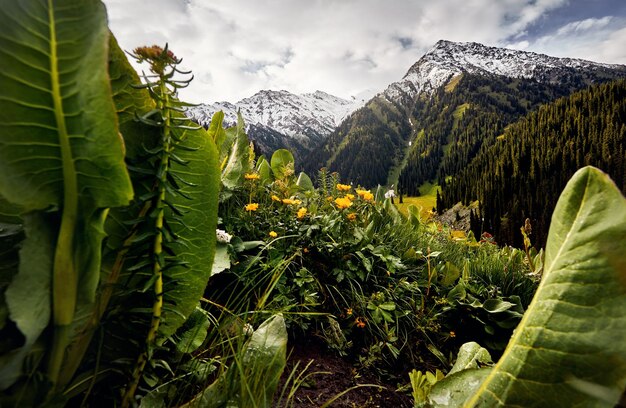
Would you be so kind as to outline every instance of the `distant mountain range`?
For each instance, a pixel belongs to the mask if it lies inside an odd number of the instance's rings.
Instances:
[[[263,90],[236,103],[222,102],[198,105],[189,109],[187,114],[202,125],[207,126],[213,114],[220,110],[224,112],[226,123],[236,124],[237,111],[240,110],[246,124],[249,137],[254,141],[261,152],[268,155],[278,148],[288,148],[301,157],[323,142],[349,114],[361,107],[374,95],[374,91],[367,91],[348,100],[320,91],[299,95],[284,91]]]

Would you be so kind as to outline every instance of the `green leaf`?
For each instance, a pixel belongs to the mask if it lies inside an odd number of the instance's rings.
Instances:
[[[235,359],[235,365],[230,367],[227,372],[181,408],[200,406],[210,408],[217,408],[226,406],[249,407],[271,407],[274,394],[286,363],[287,335],[284,319],[281,315],[274,315],[261,324],[244,346],[243,355]]]
[[[218,201],[220,176],[217,148],[206,130],[173,129],[174,136],[182,140],[175,153],[183,164],[171,161],[171,171],[185,180],[186,184],[180,186],[180,195],[167,194],[166,198],[170,204],[182,212],[182,217],[174,217],[171,208],[166,208],[165,217],[174,235],[179,237],[177,243],[169,244],[177,260],[185,264],[168,268],[164,274],[164,310],[159,328],[159,343],[163,341],[174,333],[194,310],[211,274],[215,251]],[[134,120],[155,107],[146,89],[137,89],[132,86],[141,82],[116,42],[111,42],[110,68],[114,98],[120,119],[120,127],[127,149],[127,157],[133,162],[143,157],[146,148],[153,149],[160,138],[160,129]],[[106,276],[115,263],[117,252],[122,246],[130,231],[130,221],[136,220],[145,203],[139,198],[126,208],[111,210],[111,216],[107,219],[106,230],[110,236],[107,242],[109,251],[106,261]],[[132,179],[138,197],[150,192],[153,182],[142,176]],[[132,281],[136,290],[146,282],[137,280]],[[193,125],[190,121],[182,125]]]
[[[413,204],[410,204],[407,209],[408,215],[408,219],[411,225],[412,225],[416,227],[420,225],[421,223],[421,214],[419,208]]]
[[[460,277],[461,273],[460,269],[450,262],[446,262],[443,266],[439,280],[442,286],[448,287],[452,285]]]
[[[288,174],[293,174],[294,157],[291,152],[285,149],[277,149],[273,154],[271,158],[271,168],[275,179],[282,179]]]
[[[224,115],[223,111],[219,111],[214,113],[211,120],[209,128],[207,132],[214,142],[218,150],[219,155],[221,159],[225,158],[227,149],[226,142],[227,140],[226,133],[223,127]]]
[[[206,312],[199,307],[196,308],[185,322],[181,328],[177,331],[176,336],[177,340],[175,344],[177,349],[180,353],[191,353],[198,349],[203,343],[207,336],[210,325]]]
[[[466,299],[467,293],[465,285],[465,281],[461,279],[454,288],[449,291],[451,292],[448,292],[447,299],[451,301],[461,301]]]
[[[507,311],[512,308],[517,306],[516,304],[500,299],[487,299],[483,304],[483,308],[490,313],[497,313]]]
[[[492,363],[492,359],[488,350],[482,347],[477,343],[473,342],[463,343],[458,353],[457,358],[455,363],[448,374],[450,375],[463,370],[479,368],[481,363],[483,365]]]
[[[11,282],[18,271],[19,263],[19,251],[21,243],[24,239],[24,233],[22,225],[0,223],[0,293],[3,293],[6,288]]]
[[[492,368],[482,368],[480,369],[467,369],[449,375],[434,385],[428,396],[429,406],[433,408],[451,408],[462,407],[464,403],[471,395],[475,393],[481,383],[491,372]],[[537,401],[541,404],[541,398]],[[524,407],[527,405],[520,405]]]
[[[237,126],[226,130],[227,134],[233,135],[234,142],[231,148],[226,165],[222,171],[222,182],[225,187],[232,190],[242,185],[244,178],[244,174],[249,171],[249,155],[250,151],[248,138],[245,132],[245,127],[240,113],[238,113],[238,122]]]
[[[55,231],[53,222],[43,214],[35,213],[24,217],[24,223],[25,232],[29,238],[24,243],[20,251],[20,259],[19,272],[15,277],[6,291],[6,303],[10,312],[9,317],[16,325],[24,337],[24,341],[19,349],[0,357],[0,389],[5,389],[16,381],[22,373],[22,362],[50,321],[51,311],[51,291],[52,269],[54,254]]]
[[[297,180],[296,183],[302,190],[307,191],[312,191],[314,188],[313,184],[310,178],[306,173],[302,172],[300,172]]]
[[[227,137],[234,141],[229,153],[226,165],[222,171],[222,182],[225,188],[234,189],[242,185],[244,174],[249,171],[248,165],[250,160],[250,148],[247,135],[244,130],[243,118],[239,112],[237,115],[237,126],[226,129]]]
[[[170,281],[172,289],[164,291],[165,310],[159,331],[162,341],[175,332],[194,309],[204,292],[208,280],[212,272],[216,243],[217,214],[220,183],[217,151],[215,146],[204,130],[184,131],[185,135],[180,137],[184,139],[183,145],[186,149],[177,149],[177,155],[189,164],[185,166],[172,162],[172,171],[178,174],[191,184],[180,189],[190,200],[180,195],[170,198],[173,205],[185,211],[181,222],[170,221],[171,230],[179,237],[176,243],[170,245],[178,260],[184,262],[188,267],[179,266],[169,269],[164,276],[166,286]],[[171,213],[166,211],[166,217],[171,218]]]
[[[228,252],[228,244],[222,244],[218,243],[216,247],[215,255],[212,270],[212,276],[223,271],[230,268],[231,264],[230,260],[230,256]]]
[[[474,395],[465,405],[469,407],[514,406],[586,406],[611,407],[618,401],[602,402],[572,384],[572,378],[612,390],[613,395],[619,396],[626,386],[626,342],[622,341],[626,328],[626,289],[622,283],[626,274],[626,201],[612,181],[603,172],[591,167],[587,167],[578,171],[568,183],[558,202],[553,215],[547,243],[544,275],[537,292],[502,357]]]
[[[109,207],[126,205],[132,196],[132,189],[123,159],[123,146],[118,134],[117,123],[107,72],[108,33],[104,7],[100,1],[81,1],[60,0],[53,2],[6,2],[0,9],[0,24],[3,28],[0,38],[0,161],[0,196],[28,211],[54,206],[69,205],[68,201],[78,201],[78,194],[93,207]]]
[[[21,224],[22,222],[20,215],[24,212],[21,207],[9,202],[0,195],[0,223],[11,224]]]
[[[265,185],[270,184],[272,180],[272,176],[270,164],[267,161],[262,155],[258,160],[256,169],[260,177],[260,184]]]
[[[51,241],[56,245],[50,270],[36,269],[40,280],[53,281],[50,300],[55,328],[48,366],[49,380],[56,384],[67,344],[69,327],[75,320],[75,312],[94,302],[100,269],[102,228],[107,208],[126,205],[134,195],[124,161],[124,147],[119,134],[107,68],[107,58],[109,34],[104,6],[99,0],[8,2],[0,7],[0,24],[3,28],[0,38],[0,166],[0,195],[25,214],[40,210],[50,211],[60,222],[49,223],[55,230],[30,231],[24,243],[25,249],[44,232],[52,236]],[[11,315],[19,316],[18,301],[7,300]],[[36,332],[28,328],[27,345]],[[30,296],[40,296],[36,291]]]

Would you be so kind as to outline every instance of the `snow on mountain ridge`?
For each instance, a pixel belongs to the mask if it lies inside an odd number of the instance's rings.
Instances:
[[[221,109],[225,113],[225,123],[235,123],[239,108],[246,124],[267,127],[290,137],[298,139],[321,139],[329,134],[351,113],[362,106],[370,99],[371,95],[348,100],[320,91],[298,95],[285,91],[262,90],[250,97],[243,99],[235,104],[227,102],[221,102],[210,104],[202,104],[188,109],[187,113],[201,124],[208,124],[213,114]]]
[[[487,46],[478,43],[468,42],[454,42],[441,40],[412,66],[401,80],[390,85],[383,93],[388,99],[398,100],[405,95],[411,98],[422,92],[431,93],[446,83],[453,77],[465,72],[473,74],[499,75],[514,78],[532,78],[544,82],[550,82],[557,81],[560,71],[571,69],[582,70],[613,69],[624,66],[599,63],[578,59],[553,57],[531,52]]]

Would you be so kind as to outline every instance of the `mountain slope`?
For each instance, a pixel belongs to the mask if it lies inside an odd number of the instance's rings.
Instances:
[[[461,165],[465,165],[481,149],[483,142],[492,144],[507,124],[542,104],[571,93],[588,85],[626,76],[626,67],[564,58],[556,58],[533,53],[489,47],[474,43],[454,43],[441,40],[409,70],[402,80],[394,83],[345,120],[328,138],[323,146],[312,154],[305,167],[310,173],[324,166],[366,186],[395,183],[399,173],[401,188],[406,192],[414,192],[425,181],[452,175]],[[482,135],[486,128],[490,129],[491,139],[464,135],[462,131],[467,124],[473,122]],[[463,136],[470,139],[464,143]],[[448,158],[451,152],[454,160]]]
[[[580,91],[543,106],[512,124],[502,134],[495,143],[476,157],[443,187],[443,205],[450,206],[459,201],[468,202],[479,198],[482,207],[481,213],[476,219],[484,218],[484,224],[474,226],[478,235],[483,230],[494,234],[499,243],[522,245],[519,229],[529,217],[533,233],[531,240],[540,247],[545,243],[552,212],[560,192],[577,169],[587,165],[593,165],[608,173],[622,191],[626,193],[626,80],[619,80]]]
[[[211,104],[202,104],[188,109],[186,114],[203,125],[208,126],[212,115],[217,111],[222,110],[225,114],[225,122],[235,124],[238,109],[248,126],[247,133],[262,153],[269,155],[278,148],[289,148],[297,155],[303,155],[326,138],[348,114],[364,104],[371,94],[366,94],[347,100],[319,91],[313,93],[298,95],[285,91],[263,90],[248,98],[243,99],[235,104],[227,102],[222,102]]]

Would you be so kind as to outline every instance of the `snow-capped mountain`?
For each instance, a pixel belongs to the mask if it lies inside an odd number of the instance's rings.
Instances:
[[[250,97],[243,99],[235,104],[227,102],[220,102],[212,104],[201,104],[188,110],[188,115],[203,125],[208,124],[213,114],[221,109],[224,113],[226,123],[236,123],[237,110],[240,110],[246,124],[255,128],[267,128],[292,138],[298,139],[302,142],[320,140],[332,132],[345,117],[362,106],[371,98],[372,94],[363,94],[348,100],[320,91],[298,95],[286,91],[263,90]]]
[[[397,183],[400,178],[411,172],[427,178],[419,182],[435,179],[444,160],[448,160],[448,153],[457,155],[449,168],[467,165],[480,150],[484,139],[473,138],[471,147],[460,132],[453,133],[462,114],[467,124],[482,122],[489,111],[496,113],[503,122],[510,123],[542,105],[591,85],[626,77],[626,66],[597,63],[578,59],[558,58],[530,52],[485,46],[477,43],[458,43],[441,40],[410,68],[402,79],[389,85],[387,89],[367,102],[365,106],[346,118],[325,140],[324,145],[312,152],[303,167],[311,174],[323,166],[347,179],[369,186]]]
[[[317,146],[349,115],[363,105],[374,96],[375,92],[367,91],[349,99],[345,99],[320,91],[298,95],[286,91],[263,90],[236,103],[222,102],[198,105],[187,110],[187,115],[201,125],[208,126],[214,113],[221,110],[225,115],[225,125],[230,126],[236,123],[238,110],[240,110],[246,125],[246,131],[250,139],[254,142],[259,153],[269,156],[277,149],[287,148],[295,155],[297,165]]]
[[[614,70],[622,70],[626,73],[626,67],[619,65],[604,64],[579,59],[559,58],[531,52],[486,46],[478,43],[468,42],[464,43],[441,40],[412,66],[401,80],[391,84],[384,92],[384,96],[393,101],[398,101],[404,97],[412,99],[421,92],[431,93],[446,83],[453,77],[463,73],[486,75],[498,75],[513,78],[531,79],[546,83],[558,83],[571,80],[572,74],[587,77],[603,77],[605,71],[609,77],[614,77]]]

